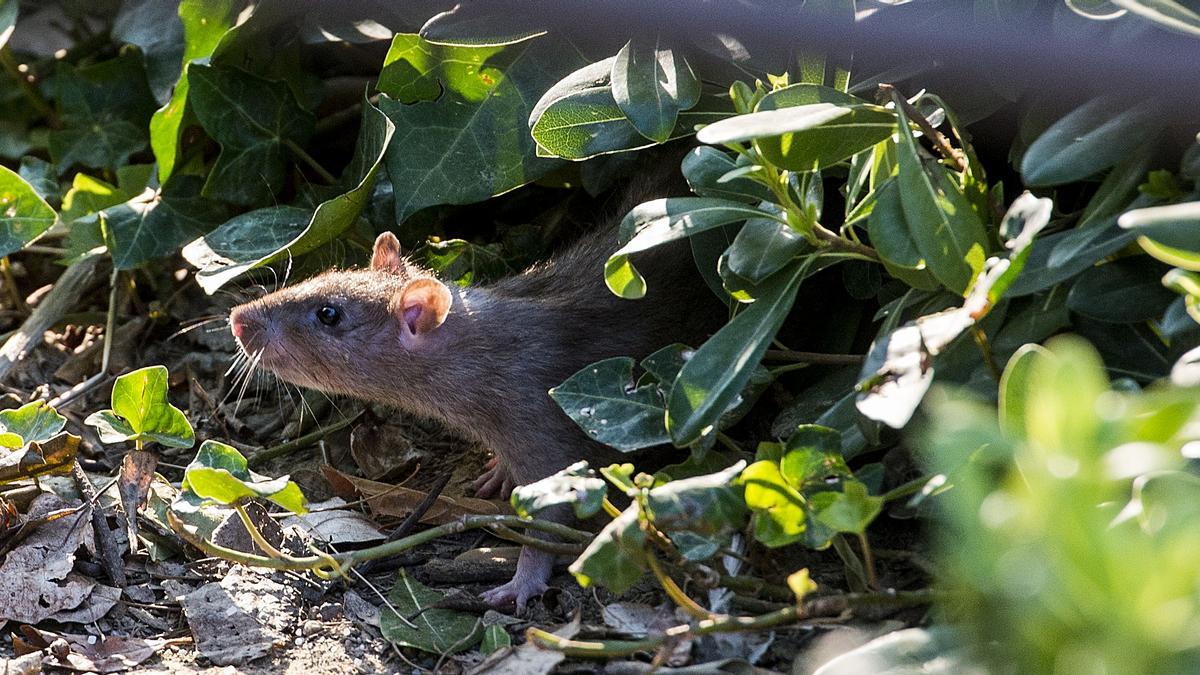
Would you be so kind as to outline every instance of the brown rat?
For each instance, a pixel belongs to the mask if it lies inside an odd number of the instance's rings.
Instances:
[[[389,404],[409,413],[440,419],[452,429],[489,447],[497,458],[475,486],[485,497],[544,478],[583,458],[598,467],[623,459],[621,454],[589,439],[546,393],[589,363],[615,356],[643,357],[673,342],[700,344],[727,316],[724,307],[701,280],[686,241],[655,248],[634,258],[649,283],[646,297],[637,301],[620,300],[605,287],[602,270],[605,259],[618,248],[615,225],[591,232],[551,261],[488,286],[451,287],[401,255],[398,240],[389,232],[377,237],[369,269],[331,271],[235,308],[230,315],[231,328],[241,348],[282,379],[306,387]],[[546,588],[554,556],[525,547],[513,580],[483,595],[493,606],[515,603],[518,609]],[[556,520],[568,518],[566,511],[549,515]]]

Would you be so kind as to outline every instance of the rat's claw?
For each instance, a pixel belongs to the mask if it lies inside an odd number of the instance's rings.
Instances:
[[[485,472],[473,482],[476,496],[483,498],[490,498],[496,496],[508,498],[513,488],[513,483],[506,468],[499,462],[498,458],[494,458],[487,463]]]
[[[549,588],[544,581],[517,576],[507,583],[493,589],[481,593],[481,597],[486,603],[499,610],[515,608],[517,615],[523,614],[525,607],[529,600],[541,595]]]

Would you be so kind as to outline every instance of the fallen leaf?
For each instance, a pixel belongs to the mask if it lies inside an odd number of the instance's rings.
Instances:
[[[323,502],[309,504],[309,512],[303,515],[285,517],[280,524],[285,528],[296,528],[306,537],[332,544],[361,543],[378,541],[385,538],[376,525],[363,515],[355,511],[337,508],[348,505],[345,500],[336,497]]]
[[[337,495],[350,499],[364,499],[374,515],[401,518],[412,512],[427,496],[426,492],[347,475],[327,465],[322,471]],[[420,523],[435,525],[447,523],[468,515],[493,515],[511,512],[503,502],[466,497],[451,498],[440,494],[432,507],[422,517]]]
[[[379,424],[364,422],[354,428],[350,435],[350,452],[362,474],[370,479],[381,480],[397,474],[419,463],[421,455],[414,447],[412,441],[403,435],[401,427],[385,423]]]
[[[80,442],[80,437],[64,432],[44,442],[30,442],[27,447],[9,452],[0,457],[0,484],[41,475],[57,473],[61,474],[70,472],[75,460],[76,453]]]
[[[181,641],[157,638],[149,639],[109,636],[101,639],[89,635],[58,634],[39,630],[31,626],[22,626],[21,630],[29,644],[45,650],[56,640],[64,639],[71,649],[64,659],[52,654],[46,654],[40,664],[47,668],[65,669],[83,672],[113,673],[132,669],[151,657],[167,645]]]
[[[76,551],[82,545],[89,544],[92,531],[86,512],[81,510],[55,519],[45,521],[9,552],[0,566],[0,618],[31,624],[35,624],[63,613],[67,621],[76,621],[75,609],[97,619],[112,608],[111,589],[73,571]],[[70,506],[54,494],[43,494],[32,502],[29,517],[36,519]],[[96,598],[93,606],[93,593],[102,588]]]
[[[482,662],[468,671],[468,675],[544,675],[551,672],[565,659],[565,655],[557,651],[541,649],[529,640],[517,647],[503,647],[492,653]],[[572,620],[552,632],[556,635],[568,639],[573,638],[578,634],[581,624],[580,614],[576,613]]]
[[[398,645],[410,647],[437,654],[455,653],[473,647],[482,636],[482,624],[476,616],[453,610],[436,608],[445,597],[444,593],[428,588],[414,579],[402,568],[388,597],[390,607],[381,611],[381,628],[384,638]]]
[[[246,567],[235,566],[221,581],[206,584],[183,597],[181,604],[195,641],[197,651],[215,664],[223,666],[240,666],[267,655],[277,645],[284,644],[291,635],[300,612],[300,598],[298,592]]]
[[[157,461],[156,455],[147,451],[135,450],[124,457],[118,483],[118,487],[124,511],[131,553],[137,554],[138,531],[137,514],[146,504],[150,485],[153,479]]]

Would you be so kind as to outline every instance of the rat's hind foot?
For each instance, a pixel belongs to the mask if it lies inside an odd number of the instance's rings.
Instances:
[[[487,464],[484,473],[478,478],[473,483],[476,496],[483,498],[491,498],[495,496],[507,499],[510,495],[514,487],[514,483],[507,469],[500,461],[498,457],[493,457]]]
[[[528,601],[543,594],[549,588],[544,580],[518,576],[512,580],[502,585],[480,594],[481,598],[488,604],[499,610],[514,609],[518,615],[523,614]]]

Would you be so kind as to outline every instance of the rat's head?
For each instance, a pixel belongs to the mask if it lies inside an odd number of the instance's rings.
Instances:
[[[449,311],[453,296],[444,284],[403,258],[396,237],[386,232],[376,239],[370,269],[332,271],[234,308],[230,315],[231,331],[243,351],[286,381],[321,390],[354,393],[392,369],[380,370],[407,354],[427,350]]]

